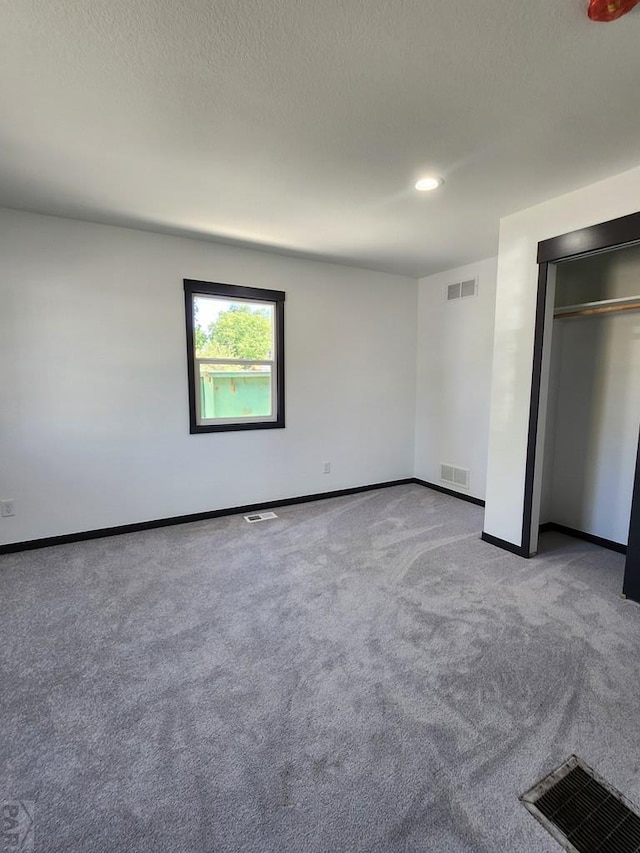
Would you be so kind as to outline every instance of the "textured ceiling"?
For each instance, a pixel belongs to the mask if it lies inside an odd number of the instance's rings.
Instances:
[[[640,8],[614,24],[593,24],[586,17],[587,0],[322,0],[38,0],[4,0],[0,12],[0,205],[97,221],[215,238],[412,275],[427,274],[496,253],[499,217],[640,163]],[[411,185],[428,170],[444,176],[446,185],[433,194],[417,194]]]

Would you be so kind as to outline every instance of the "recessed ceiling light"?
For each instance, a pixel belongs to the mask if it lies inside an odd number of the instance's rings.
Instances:
[[[424,192],[435,190],[443,184],[443,179],[435,176],[427,176],[417,181],[414,188],[419,191]]]

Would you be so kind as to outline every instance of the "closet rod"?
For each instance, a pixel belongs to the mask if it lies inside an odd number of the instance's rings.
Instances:
[[[640,310],[640,299],[636,299],[638,300],[615,304],[606,304],[580,307],[572,305],[571,309],[560,309],[554,312],[554,318],[563,319],[569,318],[593,316],[618,313],[629,311],[635,311]]]

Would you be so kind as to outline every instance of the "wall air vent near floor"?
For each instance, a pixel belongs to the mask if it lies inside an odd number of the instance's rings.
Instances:
[[[253,513],[249,515],[244,516],[245,522],[254,523],[274,519],[278,517],[274,512],[264,512],[262,513]]]
[[[459,487],[465,488],[469,488],[470,470],[442,463],[441,464],[441,481],[452,484]]]
[[[634,853],[640,849],[640,817],[632,804],[576,756],[572,756],[568,761],[519,798],[525,806],[562,846],[566,850],[576,853]]]

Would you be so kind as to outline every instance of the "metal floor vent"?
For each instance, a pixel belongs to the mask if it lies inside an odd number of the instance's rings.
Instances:
[[[262,513],[253,513],[249,515],[244,516],[245,521],[252,523],[273,519],[279,517],[273,512],[264,512]]]
[[[470,474],[469,469],[465,469],[455,466],[443,463],[441,463],[441,481],[447,482],[463,488],[469,488]]]
[[[576,756],[572,756],[569,760],[519,798],[529,811],[566,850],[576,853],[637,853],[640,849],[640,818],[635,807],[631,803]]]

